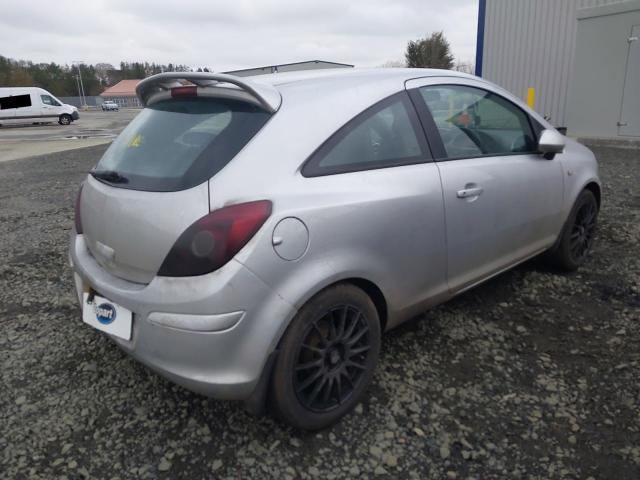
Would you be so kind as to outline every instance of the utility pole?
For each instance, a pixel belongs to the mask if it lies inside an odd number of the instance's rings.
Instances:
[[[81,93],[82,107],[86,106],[86,101],[84,88],[82,80],[81,72],[81,68],[80,67],[83,62],[84,61],[75,61],[72,63],[75,63],[78,69],[79,78]]]
[[[82,104],[82,97],[80,88],[79,79],[78,75],[73,76],[75,77],[77,85],[78,91],[78,96],[80,100],[80,103]],[[81,104],[80,106],[81,107],[82,105]]]

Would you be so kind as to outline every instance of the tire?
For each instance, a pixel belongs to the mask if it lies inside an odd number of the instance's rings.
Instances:
[[[70,115],[66,114],[62,114],[59,118],[59,124],[64,125],[70,125],[72,121],[72,117]]]
[[[577,199],[571,211],[557,244],[550,253],[549,257],[552,264],[566,271],[574,271],[584,263],[592,247],[597,223],[598,203],[593,193],[588,190],[583,190]]]
[[[290,324],[281,341],[271,380],[271,405],[276,416],[294,427],[307,430],[318,430],[333,424],[355,407],[372,380],[379,353],[381,336],[379,316],[373,302],[366,293],[353,285],[339,284],[322,291],[304,305]]]

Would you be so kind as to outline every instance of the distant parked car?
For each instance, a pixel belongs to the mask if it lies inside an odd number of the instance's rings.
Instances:
[[[118,111],[119,107],[117,103],[113,101],[107,101],[103,102],[101,107],[103,111]]]
[[[62,102],[49,92],[41,88],[35,87],[2,87],[0,91],[0,124],[41,123],[50,122],[56,120],[62,125],[68,125],[79,118],[78,109],[74,106],[69,105]]]
[[[178,384],[216,398],[245,400],[253,411],[266,404],[291,425],[307,429],[324,428],[355,407],[373,378],[383,332],[537,254],[548,252],[558,266],[573,271],[586,261],[593,242],[601,195],[595,156],[586,147],[560,134],[551,124],[508,92],[482,79],[452,71],[420,69],[345,70],[286,73],[249,79],[220,74],[167,73],[145,78],[136,88],[145,109],[120,134],[85,180],[77,198],[75,227],[71,236],[70,257],[84,322],[107,333],[126,352]]]

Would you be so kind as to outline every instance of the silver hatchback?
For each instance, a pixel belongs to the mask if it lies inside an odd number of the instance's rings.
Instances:
[[[549,123],[509,93],[479,78],[450,71],[414,69],[359,69],[267,75],[249,79],[220,74],[164,73],[141,81],[136,91],[145,107],[113,143],[79,189],[70,254],[83,321],[107,333],[121,348],[165,377],[187,388],[216,398],[244,400],[253,412],[266,406],[291,425],[312,430],[331,424],[353,408],[371,382],[380,347],[381,333],[499,273],[542,252],[564,269],[575,269],[584,262],[592,244],[601,195],[596,161],[590,150],[557,132]]]

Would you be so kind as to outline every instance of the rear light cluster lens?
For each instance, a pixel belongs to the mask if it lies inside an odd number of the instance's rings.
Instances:
[[[235,256],[257,232],[271,214],[272,206],[271,201],[263,200],[228,206],[210,213],[196,221],[183,232],[167,255],[158,272],[160,276],[180,277],[207,274],[220,268]]]
[[[83,185],[81,185],[76,197],[75,206],[75,229],[77,234],[81,234],[82,232],[82,226],[80,213],[81,213],[80,207],[81,197]]]

